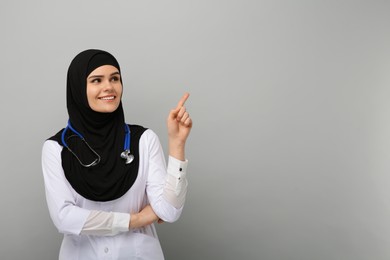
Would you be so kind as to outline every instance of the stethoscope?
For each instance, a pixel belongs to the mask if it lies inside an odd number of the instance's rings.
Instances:
[[[79,132],[72,127],[70,122],[69,120],[67,126],[63,131],[61,136],[61,140],[63,144],[75,157],[83,167],[91,167],[96,165],[100,162],[101,158],[99,154],[93,149],[90,146]],[[67,138],[67,140],[72,137],[77,136],[85,143],[90,150],[91,152],[95,154],[97,158],[89,164],[84,164],[74,152],[70,149],[65,140],[65,136],[66,132],[69,128],[75,135],[72,135]],[[130,151],[130,130],[129,126],[125,123],[125,132],[124,151],[119,156],[125,160],[125,164],[129,164],[134,160],[134,156]]]

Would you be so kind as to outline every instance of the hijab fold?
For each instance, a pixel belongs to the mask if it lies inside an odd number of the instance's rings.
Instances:
[[[62,166],[67,179],[75,191],[87,199],[95,201],[108,201],[116,199],[125,194],[131,187],[134,183],[138,175],[139,157],[139,140],[142,134],[146,129],[140,126],[134,125],[130,125],[131,137],[130,149],[135,157],[134,161],[129,165],[119,156],[124,149],[125,133],[125,123],[122,102],[120,102],[119,106],[113,113],[105,113],[97,112],[91,109],[88,103],[86,88],[87,78],[90,73],[97,68],[103,65],[111,65],[115,67],[120,71],[120,67],[114,56],[107,52],[100,50],[89,49],[80,53],[74,58],[69,67],[67,77],[67,106],[69,117],[69,121],[74,129],[80,133],[91,147],[95,151],[100,155],[101,161],[96,165],[88,168],[81,165],[72,153],[67,149],[63,149],[61,154],[62,160]],[[75,134],[68,128],[65,138],[67,144],[82,161],[88,163],[92,162],[96,157],[88,147],[80,138],[71,136]],[[49,139],[57,141],[60,145],[64,146],[61,140],[61,136],[63,129]]]

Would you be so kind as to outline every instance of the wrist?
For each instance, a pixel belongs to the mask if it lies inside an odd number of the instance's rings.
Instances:
[[[179,160],[184,161],[185,159],[185,143],[181,144],[173,143],[170,142],[169,145],[169,155]]]
[[[137,213],[135,214],[131,214],[129,225],[129,229],[133,228],[137,228],[138,226],[139,218],[139,214]]]
[[[175,147],[179,147],[177,148],[183,147],[183,149],[186,143],[186,140],[182,140],[177,138],[168,138],[168,142],[170,146]]]

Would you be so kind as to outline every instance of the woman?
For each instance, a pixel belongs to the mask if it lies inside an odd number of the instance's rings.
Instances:
[[[56,227],[64,236],[58,259],[164,259],[154,225],[155,221],[175,222],[179,217],[183,208],[187,186],[186,174],[187,162],[184,153],[186,140],[192,127],[192,121],[184,106],[185,102],[189,95],[185,94],[179,102],[176,108],[170,111],[167,121],[169,146],[169,154],[168,167],[165,163],[164,154],[157,136],[152,130],[136,125],[129,125],[125,123],[121,100],[122,94],[122,79],[118,62],[110,53],[99,50],[86,50],[77,55],[70,64],[67,77],[67,106],[69,117],[68,126],[44,142],[42,153],[42,163],[47,201],[50,215]]]

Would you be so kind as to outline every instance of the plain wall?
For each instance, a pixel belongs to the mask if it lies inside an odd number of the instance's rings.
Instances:
[[[185,91],[192,93],[186,105],[195,123],[187,147],[190,186],[183,215],[177,223],[158,225],[159,236],[167,259],[197,260],[201,259],[322,260],[389,260],[390,254],[390,1],[291,1],[287,0],[265,1],[180,0],[154,1],[0,1],[1,142],[0,146],[1,164],[0,259],[57,259],[61,238],[50,219],[46,205],[41,167],[41,148],[44,140],[66,125],[67,119],[65,92],[67,67],[74,56],[84,49],[99,48],[111,52],[121,63],[124,85],[123,103],[127,122],[141,124],[156,131],[164,148],[167,143],[165,118]]]

